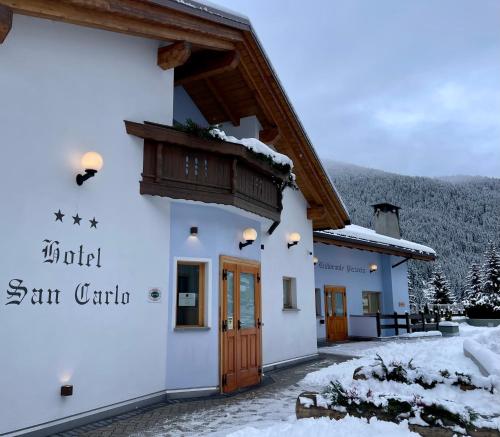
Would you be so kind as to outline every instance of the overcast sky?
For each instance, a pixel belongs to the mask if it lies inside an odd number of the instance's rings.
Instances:
[[[316,149],[322,158],[328,158],[405,174],[431,176],[461,174],[472,174],[500,177],[500,0],[214,0],[219,4],[248,15]]]

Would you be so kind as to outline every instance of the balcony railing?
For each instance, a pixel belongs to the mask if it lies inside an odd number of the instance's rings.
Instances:
[[[144,139],[144,157],[142,179],[140,183],[140,193],[180,199],[185,199],[233,206],[279,222],[282,208],[282,191],[284,181],[288,178],[288,174],[241,145],[220,140],[209,140],[179,131],[167,126],[150,123],[137,123],[125,121],[127,133]]]

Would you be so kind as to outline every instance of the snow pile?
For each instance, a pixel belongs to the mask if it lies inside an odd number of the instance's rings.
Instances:
[[[291,159],[287,156],[283,154],[277,152],[259,140],[254,138],[249,138],[239,139],[233,136],[229,136],[223,131],[217,128],[213,128],[210,132],[213,136],[225,141],[242,145],[257,154],[261,154],[270,158],[277,164],[285,166],[289,166],[291,170],[293,167],[293,163]]]
[[[499,326],[488,331],[473,338],[465,340],[463,346],[465,354],[472,357],[477,362],[478,366],[484,370],[488,374],[500,377],[500,326]]]
[[[302,405],[306,408],[309,408],[314,405],[314,401],[312,399],[305,397],[299,397],[299,401],[301,405]]]
[[[442,333],[439,331],[424,331],[420,332],[416,332],[400,334],[399,337],[404,338],[412,338],[433,337],[441,337]],[[441,326],[444,323],[440,323]]]
[[[326,418],[312,419],[304,419],[293,422],[287,422],[279,424],[263,429],[248,427],[228,435],[234,437],[308,437],[312,436],[319,437],[330,437],[335,435],[344,436],[369,437],[418,437],[419,434],[411,432],[408,427],[408,423],[404,421],[399,424],[377,420],[375,417],[368,420],[347,416],[343,419],[338,421]]]
[[[349,394],[355,394],[357,399],[364,399],[384,407],[384,399],[393,398],[413,404],[416,402],[428,405],[434,404],[441,406],[465,419],[470,418],[476,426],[500,429],[500,395],[497,389],[487,390],[498,381],[495,377],[485,378],[473,361],[463,355],[463,337],[449,337],[437,339],[385,343],[364,353],[362,358],[352,360],[325,368],[307,375],[303,382],[321,392],[333,381],[338,381]],[[361,366],[370,368],[373,364],[378,353],[385,363],[411,363],[415,369],[415,377],[428,375],[428,382],[441,378],[442,382],[435,384],[432,389],[426,388],[422,385],[403,383],[392,380],[380,380],[373,378],[352,380],[355,370]],[[452,384],[459,375],[463,375],[465,381],[477,387],[477,390],[461,390],[460,385]],[[467,336],[489,328],[473,328],[467,327],[462,334]],[[442,375],[450,375],[449,379]]]
[[[444,321],[439,323],[439,326],[447,326],[445,327],[459,326],[459,323],[450,321]]]
[[[435,251],[429,247],[403,239],[399,239],[379,234],[374,230],[356,225],[346,225],[343,229],[333,230],[317,231],[327,236],[329,235],[334,236],[344,237],[361,241],[377,243],[393,247],[399,247],[416,252],[435,255]]]

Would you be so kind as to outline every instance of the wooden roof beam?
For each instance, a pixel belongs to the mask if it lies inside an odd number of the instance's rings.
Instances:
[[[274,145],[276,144],[280,137],[280,132],[278,126],[273,126],[275,127],[270,127],[262,130],[260,131],[259,136],[260,141],[265,142],[263,143]]]
[[[326,210],[324,206],[318,205],[317,206],[309,207],[307,209],[307,218],[310,220],[321,220],[325,218],[326,214]]]
[[[174,79],[175,85],[185,85],[195,81],[206,79],[235,69],[238,65],[241,57],[237,51],[228,51],[222,52],[206,51],[204,52],[198,52],[192,55],[189,61],[176,69]]]
[[[5,40],[12,27],[12,22],[13,14],[12,9],[5,6],[0,5],[0,44],[2,44]]]
[[[207,78],[209,79],[205,79],[205,82],[208,88],[209,88],[215,99],[226,115],[227,119],[231,121],[234,126],[240,126],[240,119],[229,106],[227,102],[227,98],[223,95],[221,93],[211,78]]]
[[[191,44],[185,41],[181,41],[158,49],[157,63],[160,68],[167,70],[178,67],[186,63],[191,55]]]
[[[242,41],[241,30],[230,28],[217,23],[213,23],[205,19],[177,11],[149,1],[125,0],[100,0],[96,1],[80,0],[0,0],[2,5],[12,8],[14,13],[70,23],[164,41],[187,41],[197,46],[209,49],[226,50],[233,50],[236,42]]]

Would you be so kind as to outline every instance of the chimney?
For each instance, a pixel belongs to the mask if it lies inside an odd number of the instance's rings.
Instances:
[[[399,239],[401,239],[401,233],[399,219],[399,211],[400,207],[387,203],[381,203],[372,205],[374,209],[374,213],[372,225],[376,233]]]

